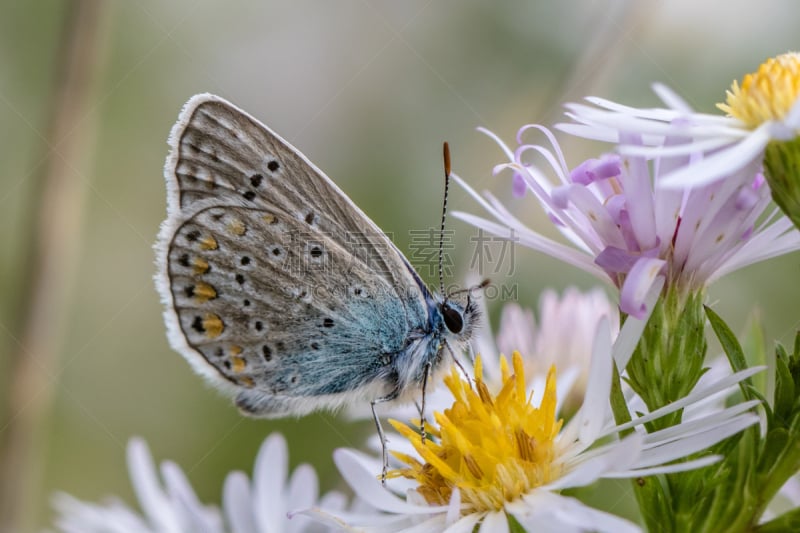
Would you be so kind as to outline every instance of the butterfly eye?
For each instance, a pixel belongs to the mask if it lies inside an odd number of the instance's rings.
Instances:
[[[464,325],[463,318],[460,312],[445,303],[442,306],[441,310],[443,314],[444,323],[450,332],[455,333],[460,333],[462,330]]]

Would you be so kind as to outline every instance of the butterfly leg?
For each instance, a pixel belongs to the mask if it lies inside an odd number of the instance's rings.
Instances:
[[[472,382],[471,378],[459,360],[456,356],[455,353],[449,343],[444,339],[444,344],[449,352],[453,361],[460,370],[464,377],[467,382],[471,388]]]
[[[382,467],[381,482],[384,487],[386,485],[386,481],[388,469],[388,459],[387,440],[383,429],[375,408],[377,404],[391,401],[397,398],[399,391],[395,390],[385,397],[379,398],[370,402],[374,422],[381,442],[382,450]]]
[[[432,369],[432,363],[428,362],[425,366],[422,383],[422,394],[421,405],[419,406],[420,418],[420,427],[419,429],[421,437],[421,441],[424,445],[426,439],[425,418],[426,389],[428,378]]]

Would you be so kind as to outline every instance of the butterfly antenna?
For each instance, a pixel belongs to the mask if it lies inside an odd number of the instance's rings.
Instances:
[[[445,291],[443,270],[444,238],[445,226],[447,210],[447,204],[449,188],[451,168],[450,152],[448,142],[443,142],[443,154],[445,177],[444,195],[441,222],[440,231],[438,261],[438,269],[440,285],[440,292],[444,297]]]

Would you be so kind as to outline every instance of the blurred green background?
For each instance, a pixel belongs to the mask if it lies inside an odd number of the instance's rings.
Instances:
[[[473,128],[483,125],[512,142],[518,127],[529,122],[552,124],[560,119],[563,103],[591,94],[639,105],[658,105],[649,88],[653,80],[667,83],[699,110],[712,112],[733,79],[753,70],[767,57],[798,48],[799,3],[792,1],[599,1],[587,2],[360,0],[274,2],[110,1],[3,1],[0,8],[0,366],[0,443],[30,421],[29,458],[19,475],[1,471],[6,486],[19,487],[20,531],[38,530],[53,521],[49,498],[59,490],[93,502],[113,493],[135,504],[125,463],[125,444],[133,434],[146,438],[157,461],[172,459],[184,468],[203,502],[219,502],[224,475],[235,468],[250,472],[257,448],[268,433],[281,430],[289,441],[292,464],[314,463],[326,490],[339,483],[329,454],[338,446],[360,446],[373,429],[371,422],[354,423],[326,413],[283,422],[242,419],[229,402],[208,388],[168,346],[152,277],[154,270],[152,244],[166,210],[162,175],[167,135],[184,101],[197,92],[219,93],[268,124],[320,166],[387,232],[393,232],[401,249],[409,250],[409,230],[437,226],[441,205],[441,142],[450,141],[454,171],[479,188],[491,188],[532,224],[554,234],[530,199],[510,199],[508,176],[492,179],[491,168],[502,159],[497,147]],[[735,329],[743,328],[754,309],[760,308],[770,339],[790,340],[797,325],[797,286],[798,255],[747,268],[715,284],[710,300]],[[514,277],[522,303],[533,306],[544,287],[595,286],[595,280],[531,250],[518,249]],[[468,227],[455,220],[457,281],[464,279],[472,251]],[[598,146],[564,141],[570,165],[597,153]],[[629,513],[625,483],[618,483],[605,505]],[[453,190],[450,208],[478,211],[461,190]],[[28,363],[28,381],[18,381],[12,361],[22,356]],[[71,75],[79,79],[70,99],[59,100],[60,88]],[[78,39],[89,40],[77,58],[67,56],[77,28]],[[45,310],[34,330],[26,329],[32,308]],[[56,173],[67,186],[48,188],[48,176]],[[35,249],[51,218],[43,256]]]

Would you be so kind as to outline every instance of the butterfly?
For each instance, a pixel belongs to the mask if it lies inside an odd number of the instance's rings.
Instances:
[[[381,439],[385,440],[375,410],[376,403],[412,399],[425,386],[427,378],[441,368],[445,349],[463,350],[478,320],[478,310],[468,291],[446,295],[431,291],[394,243],[322,172],[301,153],[253,117],[219,96],[199,93],[186,103],[169,137],[170,152],[165,165],[167,216],[161,227],[156,247],[158,268],[156,284],[164,305],[164,317],[170,343],[202,376],[233,398],[236,405],[246,415],[270,418],[302,415],[321,409],[334,409],[360,401],[370,402]]]

